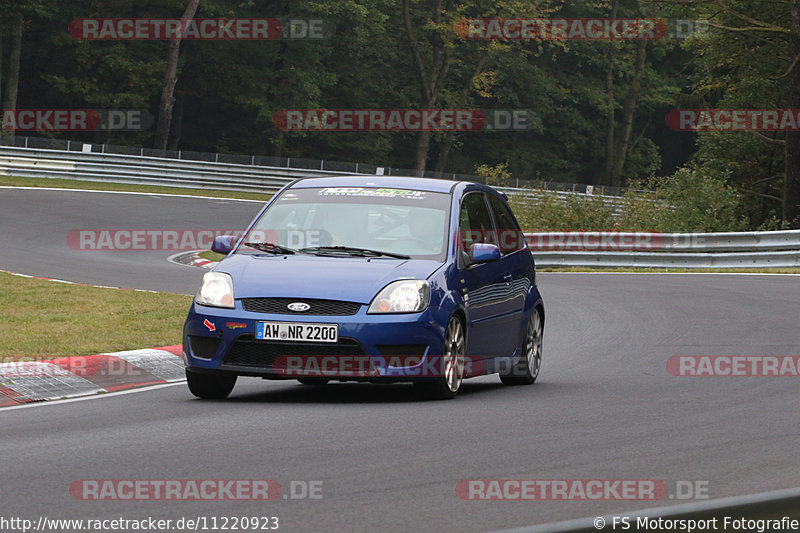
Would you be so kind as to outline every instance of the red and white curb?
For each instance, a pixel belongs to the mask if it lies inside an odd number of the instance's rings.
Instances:
[[[158,293],[157,291],[142,289],[128,288],[112,286],[97,285],[82,283],[59,279],[35,276],[4,270],[0,269],[0,273],[3,273],[24,278],[42,280],[54,282],[71,285],[113,289],[139,292]]]
[[[219,262],[206,259],[199,256],[204,250],[194,250],[196,251],[182,252],[173,255],[167,258],[167,261],[185,266],[199,267],[209,269],[214,267]]]
[[[10,406],[26,403],[75,397],[123,390],[143,386],[176,382],[185,379],[181,345],[126,351],[86,356],[75,356],[39,361],[14,361],[0,364],[0,407]]]

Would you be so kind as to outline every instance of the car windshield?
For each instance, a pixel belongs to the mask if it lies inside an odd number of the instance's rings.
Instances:
[[[354,256],[384,258],[415,258],[443,260],[447,253],[447,237],[449,225],[450,194],[406,189],[367,187],[326,187],[322,188],[294,188],[284,191],[257,220],[244,241],[252,245],[239,247],[236,253],[262,253],[266,248],[252,243],[269,243],[288,250],[327,256]]]

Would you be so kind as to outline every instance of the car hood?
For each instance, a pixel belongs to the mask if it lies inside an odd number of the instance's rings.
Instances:
[[[314,298],[340,300],[368,304],[382,287],[400,278],[415,279],[427,279],[443,262],[433,260],[344,257],[331,257],[307,255],[266,255],[234,254],[223,260],[214,270],[230,274],[233,278],[235,298],[276,297]]]

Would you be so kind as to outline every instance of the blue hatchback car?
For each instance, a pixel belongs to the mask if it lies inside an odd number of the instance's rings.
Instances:
[[[517,222],[504,195],[482,184],[421,178],[355,175],[301,179],[288,184],[268,202],[242,236],[218,236],[213,249],[227,255],[204,279],[186,319],[182,340],[189,390],[199,398],[217,399],[229,396],[238,376],[254,376],[269,379],[296,379],[305,384],[324,384],[330,381],[411,382],[427,397],[441,399],[454,398],[465,378],[498,372],[505,384],[532,384],[540,371],[545,312],[537,287],[534,263]]]

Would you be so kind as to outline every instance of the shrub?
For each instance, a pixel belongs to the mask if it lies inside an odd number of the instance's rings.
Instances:
[[[710,170],[683,168],[670,176],[629,182],[629,189],[617,204],[607,203],[601,196],[583,195],[569,195],[565,201],[560,200],[554,192],[541,191],[534,200],[511,197],[511,205],[525,231],[601,230],[680,232],[711,232],[740,231],[746,229],[746,221],[738,216],[741,204],[738,194],[726,184],[725,176]]]

